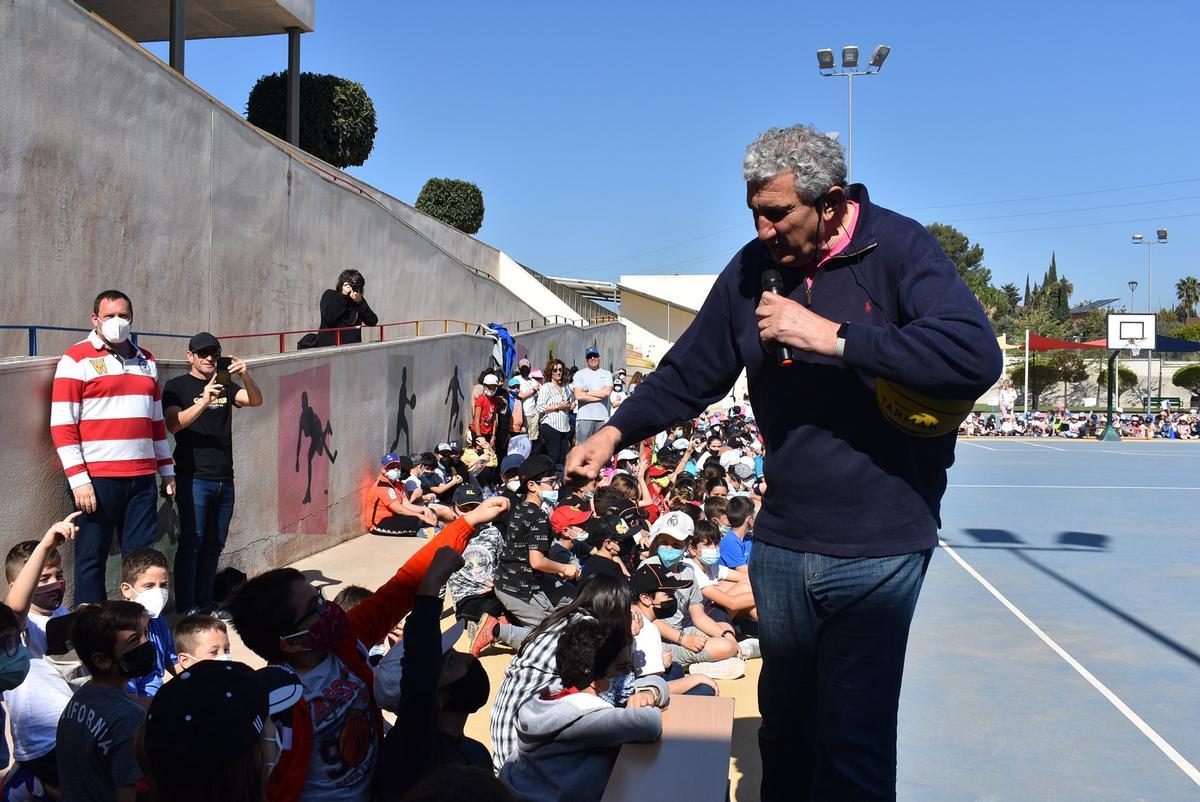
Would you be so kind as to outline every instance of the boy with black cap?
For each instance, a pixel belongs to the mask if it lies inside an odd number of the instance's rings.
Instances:
[[[176,609],[186,614],[214,610],[213,583],[219,558],[227,538],[235,501],[232,444],[232,408],[260,406],[264,399],[242,358],[222,356],[221,342],[209,332],[200,332],[190,339],[186,356],[191,370],[166,382],[161,400],[166,429],[175,436],[176,495],[180,522],[180,537],[175,559],[174,593]],[[240,377],[244,387],[233,380]]]
[[[423,526],[437,526],[437,517],[431,509],[414,504],[409,501],[405,480],[413,466],[410,457],[388,453],[381,458],[381,473],[371,491],[369,505],[369,531],[373,534],[392,536],[415,536]]]
[[[469,641],[474,644],[479,628],[492,629],[497,620],[503,619],[504,608],[494,595],[494,576],[504,541],[502,533],[493,521],[481,526],[462,553],[464,565],[451,575],[446,585],[453,598],[456,617],[466,623]],[[473,486],[460,486],[453,495],[457,514],[464,515],[478,507],[483,499],[482,491]],[[473,655],[478,657],[478,651],[472,648]],[[484,649],[490,642],[479,646]]]
[[[632,658],[635,676],[664,676],[672,665],[672,651],[664,647],[661,634],[653,622],[660,618],[670,618],[678,608],[674,592],[688,586],[689,582],[668,573],[661,565],[647,564],[636,570],[630,582],[633,612],[642,618],[642,625],[634,637]],[[708,675],[694,673],[667,681],[673,694],[717,695],[717,685]]]
[[[524,499],[510,514],[499,566],[495,581],[495,594],[508,611],[519,620],[499,626],[497,635],[502,642],[518,648],[534,627],[551,614],[556,608],[543,590],[540,575],[547,574],[570,580],[579,578],[579,566],[550,560],[551,532],[549,517],[543,506],[556,506],[558,493],[558,477],[555,463],[546,455],[537,455],[526,458],[519,470],[519,478],[524,491]],[[569,603],[571,596],[564,596],[559,604]]]
[[[623,549],[622,544],[629,543],[632,533],[627,522],[615,514],[598,514],[585,521],[582,526],[587,534],[586,544],[589,550],[588,555],[582,564],[582,579],[585,580],[594,575],[603,573],[615,576],[627,581],[630,577],[627,565],[621,560]]]
[[[287,711],[300,697],[304,689],[297,675],[281,667],[267,667],[256,672],[240,662],[199,661],[156,694],[146,717],[143,744],[139,756],[154,801],[189,802],[196,800],[263,800],[267,794],[267,779],[281,752],[281,739],[271,717]]]

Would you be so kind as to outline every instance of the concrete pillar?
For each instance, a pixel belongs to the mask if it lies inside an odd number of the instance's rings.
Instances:
[[[187,0],[170,0],[169,47],[169,65],[180,74],[184,75],[184,57],[186,34],[186,12]]]
[[[300,106],[300,94],[299,90],[300,76],[300,43],[301,29],[297,27],[287,28],[288,40],[287,102],[287,138],[290,144],[299,148]]]

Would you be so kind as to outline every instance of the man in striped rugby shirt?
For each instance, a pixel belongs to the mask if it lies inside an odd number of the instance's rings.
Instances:
[[[118,290],[105,290],[95,298],[91,320],[94,330],[83,340],[68,348],[58,364],[53,382],[50,432],[77,507],[82,513],[75,549],[75,604],[106,599],[105,567],[113,531],[117,531],[123,554],[141,548],[152,548],[156,535],[156,476],[161,476],[164,493],[175,495],[174,464],[167,439],[154,356],[128,341],[133,314],[130,298]]]

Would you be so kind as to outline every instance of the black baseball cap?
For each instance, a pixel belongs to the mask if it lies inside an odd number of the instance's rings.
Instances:
[[[221,348],[219,340],[212,334],[208,332],[199,332],[190,338],[188,345],[188,350],[193,353],[197,353],[202,351]]]
[[[592,548],[600,548],[606,540],[620,541],[631,534],[620,518],[611,515],[594,516],[585,521],[581,526],[587,533],[587,545]]]
[[[455,489],[452,498],[453,504],[460,507],[468,505],[477,505],[482,502],[483,498],[481,490],[474,486],[464,484]]]
[[[212,765],[214,761],[227,761],[256,746],[269,715],[291,707],[303,692],[299,677],[286,669],[257,672],[245,664],[229,661],[205,660],[180,673],[177,678],[163,686],[153,698],[145,722],[145,747],[150,766],[155,773],[198,769]]]
[[[520,481],[524,484],[531,480],[541,479],[547,476],[558,474],[555,462],[545,455],[533,455],[524,460],[519,470]]]
[[[519,471],[526,458],[518,453],[514,453],[506,455],[501,463],[501,475],[506,476],[513,471]]]
[[[663,566],[651,563],[644,565],[635,572],[630,582],[630,590],[635,598],[643,594],[652,596],[660,590],[669,591],[685,587],[691,584],[690,580],[679,579],[671,576]]]

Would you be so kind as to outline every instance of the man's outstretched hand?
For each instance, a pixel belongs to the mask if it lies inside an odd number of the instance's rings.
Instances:
[[[589,480],[596,479],[611,460],[621,438],[621,432],[612,426],[604,426],[583,443],[575,447],[568,453],[565,464],[565,478],[585,478]]]
[[[468,523],[477,528],[481,525],[491,522],[501,515],[508,511],[510,504],[506,497],[497,495],[486,499],[474,509],[464,514],[464,518]]]

